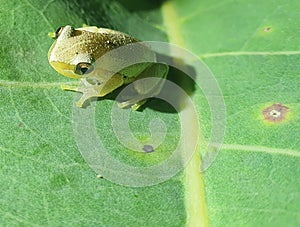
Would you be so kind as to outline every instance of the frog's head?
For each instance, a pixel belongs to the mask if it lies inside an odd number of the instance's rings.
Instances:
[[[93,71],[93,59],[87,48],[86,41],[87,43],[86,37],[83,31],[74,29],[74,28],[68,25],[59,28],[52,36],[52,37],[56,39],[50,48],[48,54],[48,59],[50,64],[56,71],[65,76],[73,78],[81,78],[85,74],[87,74]]]

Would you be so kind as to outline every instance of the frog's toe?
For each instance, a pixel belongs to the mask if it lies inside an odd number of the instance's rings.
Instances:
[[[137,110],[143,105],[145,104],[147,100],[146,99],[139,101],[135,100],[137,99],[131,99],[133,100],[129,100],[124,102],[119,102],[117,103],[120,108],[124,108],[131,107],[131,109],[136,111]]]
[[[83,103],[83,101],[80,101],[76,102],[76,104],[77,107],[83,108],[84,101]]]
[[[55,32],[48,32],[48,36],[51,38],[55,39],[56,35]]]
[[[79,91],[79,90],[78,86],[74,86],[66,85],[62,84],[61,87],[62,90],[68,90],[75,91]]]
[[[88,96],[84,94],[83,94],[79,100],[77,101],[76,105],[81,108],[83,107],[85,102],[91,97],[89,96]]]
[[[120,108],[124,108],[128,107],[128,104],[125,102],[117,102],[118,107]]]
[[[145,104],[147,100],[145,99],[141,101],[137,103],[136,103],[130,107],[132,108],[132,109],[136,111],[137,110],[143,105]]]

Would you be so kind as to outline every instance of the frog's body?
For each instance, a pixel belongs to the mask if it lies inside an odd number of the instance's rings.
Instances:
[[[130,83],[136,81],[134,86],[137,96],[120,103],[120,107],[125,107],[130,106],[135,110],[144,103],[143,96],[145,97],[158,94],[162,88],[163,80],[166,76],[168,71],[168,66],[164,64],[153,63],[156,59],[156,54],[149,50],[138,54],[142,58],[147,59],[148,62],[136,64],[123,69],[115,73],[111,77],[111,72],[101,64],[96,67],[93,64],[100,58],[114,49],[129,44],[139,42],[139,40],[135,39],[124,33],[108,29],[93,27],[86,27],[75,29],[68,25],[59,29],[56,33],[56,40],[51,47],[48,54],[48,59],[50,64],[56,71],[65,76],[82,80],[82,85],[78,87],[63,86],[63,89],[82,92],[83,94],[77,105],[82,107],[85,101],[92,97],[102,97],[116,89],[124,84]],[[145,83],[137,81],[140,79],[150,77],[161,78],[161,80],[154,80],[159,82],[145,86]]]

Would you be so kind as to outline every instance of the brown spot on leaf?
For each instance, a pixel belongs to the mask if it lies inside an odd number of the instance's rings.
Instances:
[[[265,120],[269,121],[270,122],[278,123],[284,120],[288,111],[289,111],[289,108],[279,103],[276,103],[272,105],[263,110],[262,114],[263,114]]]
[[[265,26],[264,31],[267,32],[271,31],[272,28],[270,27],[266,27]]]

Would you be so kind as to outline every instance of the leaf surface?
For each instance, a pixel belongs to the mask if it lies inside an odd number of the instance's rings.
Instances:
[[[86,2],[80,0],[72,2],[31,0],[7,1],[1,0],[1,16],[0,32],[1,36],[0,101],[0,164],[1,194],[0,203],[1,225],[34,226],[46,225],[51,226],[70,225],[131,226],[266,226],[270,225],[287,226],[297,226],[300,222],[300,167],[299,159],[300,135],[299,56],[299,3],[295,0],[289,2],[270,0],[262,2],[254,0],[234,1],[171,1],[160,4],[147,1],[139,7],[136,1],[121,4],[98,0]],[[227,112],[227,124],[224,144],[217,158],[211,167],[203,173],[199,173],[200,157],[196,154],[188,167],[166,182],[149,187],[136,188],[121,186],[104,179],[98,179],[96,174],[83,159],[77,146],[73,131],[73,104],[78,97],[73,93],[60,90],[60,85],[75,82],[56,73],[50,66],[47,59],[47,52],[53,41],[46,35],[67,23],[79,28],[84,24],[106,27],[127,33],[142,40],[169,41],[193,52],[208,65],[220,85],[225,101]],[[110,97],[97,101],[96,116],[97,132],[113,157],[127,164],[139,167],[156,165],[170,156],[180,137],[180,118],[170,107],[158,112],[157,107],[165,104],[152,99],[144,110],[130,114],[130,127],[134,135],[143,142],[152,135],[148,127],[153,118],[164,120],[167,131],[165,139],[155,152],[147,154],[126,149],[114,136],[111,120],[111,110],[114,100]],[[190,93],[200,116],[202,145],[209,140],[211,127],[208,103],[198,87]],[[279,105],[287,107],[283,120],[274,122],[266,120],[263,113],[269,113],[272,106],[276,109]]]

